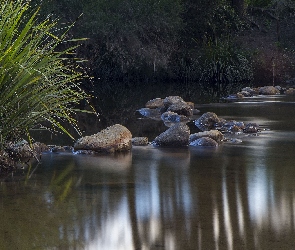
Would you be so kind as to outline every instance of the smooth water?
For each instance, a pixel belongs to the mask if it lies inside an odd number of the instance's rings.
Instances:
[[[0,182],[0,249],[98,249],[102,250],[137,249],[217,249],[295,249],[295,97],[274,96],[245,99],[241,102],[204,105],[197,107],[203,112],[211,111],[223,118],[260,124],[265,130],[257,136],[236,135],[243,143],[225,143],[218,148],[161,149],[150,147],[134,147],[131,153],[108,156],[96,156],[74,155],[70,153],[42,155],[42,164],[32,166],[21,174],[11,176]]]

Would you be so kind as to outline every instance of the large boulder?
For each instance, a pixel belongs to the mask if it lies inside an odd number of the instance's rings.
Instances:
[[[74,150],[90,150],[95,152],[110,153],[120,151],[127,151],[131,149],[132,145],[131,141],[132,135],[130,131],[125,127],[119,124],[114,125],[109,127],[101,131],[96,134],[90,136],[86,136],[78,139],[74,145]]]
[[[190,131],[189,127],[185,124],[181,123],[177,123],[155,138],[153,142],[151,143],[155,146],[172,147],[180,147],[187,146],[189,142]]]
[[[192,134],[190,135],[189,140],[190,143],[200,138],[204,137],[208,137],[216,141],[217,142],[219,142],[223,140],[224,138],[223,134],[220,131],[216,130],[209,130],[211,131],[206,131]]]
[[[259,94],[264,95],[273,95],[278,94],[281,92],[278,89],[273,86],[263,86],[265,87],[261,87],[259,90]]]
[[[204,113],[199,119],[195,120],[195,124],[199,129],[203,131],[207,131],[215,128],[215,127],[220,121],[220,120],[216,114],[212,112],[206,112],[208,113]]]

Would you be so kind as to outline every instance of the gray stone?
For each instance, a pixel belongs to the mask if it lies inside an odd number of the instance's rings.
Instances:
[[[258,125],[255,123],[248,123],[245,127],[243,131],[245,132],[243,133],[256,133],[260,131],[259,125]]]
[[[132,146],[131,142],[132,136],[131,132],[125,127],[119,124],[114,125],[109,127],[103,130],[96,134],[90,136],[86,136],[78,139],[74,145],[74,150],[91,150],[96,152],[100,152],[109,153],[120,151],[126,151],[130,150]]]
[[[206,137],[202,137],[198,139],[191,142],[190,143],[189,145],[192,146],[210,147],[218,147],[218,143],[214,140],[212,138]]]
[[[163,100],[164,105],[165,105],[166,108],[167,106],[167,108],[173,104],[180,103],[178,102],[185,103],[185,101],[183,100],[184,99],[178,96],[169,96],[167,97]]]
[[[176,113],[180,115],[188,116],[192,116],[193,114],[193,110],[190,105],[185,102],[178,102],[173,104],[172,104],[168,107],[167,111],[175,112]]]
[[[209,130],[211,131],[206,131],[192,134],[190,135],[189,140],[190,143],[200,138],[204,137],[208,137],[216,141],[217,142],[219,142],[223,140],[224,138],[223,134],[220,131],[216,130]]]
[[[164,132],[157,136],[152,143],[154,146],[173,147],[180,147],[187,146],[189,142],[190,129],[189,128],[186,124],[180,123],[178,123],[168,129]]]
[[[259,90],[259,94],[264,95],[272,95],[279,94],[280,91],[276,88],[272,86],[263,86],[265,87],[261,87]]]
[[[161,115],[161,119],[165,122],[171,122],[176,123],[186,121],[189,119],[185,116],[183,115],[180,115],[177,113],[169,111],[168,111],[166,112],[165,112]]]
[[[146,137],[134,137],[133,139],[132,137],[131,143],[132,141],[132,145],[137,146],[147,146],[148,144],[148,138]]]
[[[207,131],[215,128],[215,127],[220,121],[220,120],[216,114],[212,112],[206,112],[208,113],[204,113],[199,119],[195,120],[195,124],[199,129],[203,131]]]
[[[149,100],[145,105],[146,108],[154,109],[163,107],[164,106],[164,102],[163,99],[159,98],[154,98],[156,99]]]
[[[146,108],[142,108],[138,110],[137,110],[141,115],[151,119],[158,120],[162,119],[161,118],[161,112],[158,108],[156,109]]]

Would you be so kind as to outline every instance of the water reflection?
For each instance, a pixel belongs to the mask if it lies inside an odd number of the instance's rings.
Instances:
[[[0,181],[0,212],[1,216],[0,239],[0,249],[155,249],[292,249],[295,244],[295,178],[294,159],[295,139],[293,130],[295,121],[284,114],[289,112],[288,106],[280,105],[280,109],[267,106],[272,111],[258,117],[270,129],[257,137],[245,137],[240,144],[225,144],[217,149],[158,149],[151,147],[135,147],[131,153],[97,157],[66,154],[52,154],[44,155],[42,164],[30,172]],[[251,103],[250,112],[243,104],[240,110],[246,120],[256,115]],[[230,116],[230,104],[217,106],[220,116]],[[266,105],[278,105],[269,101]],[[256,111],[261,114],[260,105]],[[281,114],[281,122],[277,120]]]

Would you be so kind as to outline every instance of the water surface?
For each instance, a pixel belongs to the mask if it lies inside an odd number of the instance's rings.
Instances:
[[[41,165],[33,164],[30,168],[1,180],[0,187],[0,249],[100,249],[104,250],[135,249],[286,249],[294,249],[295,243],[295,97],[274,96],[245,99],[241,102],[203,105],[197,107],[203,112],[212,111],[222,118],[248,122],[256,122],[265,129],[257,136],[236,135],[243,143],[225,143],[216,149],[203,148],[161,149],[150,147],[134,147],[131,153],[100,157],[80,155],[74,155],[70,153],[43,155]]]

